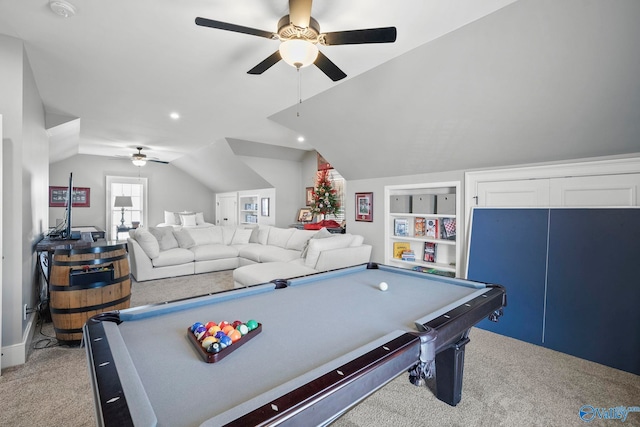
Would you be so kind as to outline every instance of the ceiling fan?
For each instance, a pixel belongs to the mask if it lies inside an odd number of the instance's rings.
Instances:
[[[135,147],[139,151],[133,154],[129,157],[126,157],[131,160],[134,165],[140,167],[145,165],[147,161],[152,162],[164,164],[168,164],[169,162],[159,160],[154,157],[148,157],[140,151],[145,147]]]
[[[208,19],[200,17],[196,18],[195,23],[200,26],[237,32],[281,41],[279,50],[272,54],[249,71],[248,74],[261,74],[282,59],[289,64],[298,69],[314,64],[332,80],[337,81],[345,78],[346,74],[323,54],[317,47],[317,43],[325,46],[355,44],[382,43],[390,43],[396,41],[396,27],[388,27],[321,33],[319,23],[311,16],[312,0],[289,0],[289,15],[285,15],[279,20],[276,33]]]

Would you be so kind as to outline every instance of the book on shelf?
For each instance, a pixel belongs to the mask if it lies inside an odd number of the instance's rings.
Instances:
[[[393,257],[398,259],[402,259],[402,255],[405,251],[409,251],[411,250],[411,246],[410,242],[394,242],[393,245]]]
[[[425,242],[424,247],[423,261],[428,262],[436,262],[436,244],[432,242]]]
[[[425,236],[425,229],[426,219],[423,217],[416,217],[414,220],[414,236]]]
[[[442,218],[441,235],[441,239],[451,240],[455,240],[456,236],[456,218]]]
[[[425,235],[428,237],[439,238],[438,227],[439,224],[438,219],[428,219],[426,220],[425,229]]]
[[[394,235],[399,236],[408,236],[408,220],[405,218],[397,218],[395,219],[394,220]]]
[[[415,254],[413,250],[409,250],[402,252],[402,254],[401,259],[404,261],[415,261]]]

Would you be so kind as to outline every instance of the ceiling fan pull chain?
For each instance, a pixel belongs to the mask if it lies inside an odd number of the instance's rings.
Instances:
[[[301,116],[300,115],[300,105],[302,104],[301,87],[301,78],[300,67],[297,68],[298,80],[298,100],[299,100],[298,104],[297,113],[297,117]]]

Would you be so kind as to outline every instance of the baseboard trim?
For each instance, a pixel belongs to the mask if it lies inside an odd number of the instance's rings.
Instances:
[[[31,343],[35,330],[36,312],[29,314],[27,326],[23,334],[22,341],[12,345],[2,347],[1,369],[3,369],[19,365],[26,363],[29,345]]]

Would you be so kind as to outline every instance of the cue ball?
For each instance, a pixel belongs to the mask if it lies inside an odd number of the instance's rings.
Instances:
[[[388,288],[388,284],[385,282],[380,282],[379,286],[378,286],[381,291],[386,291]]]

